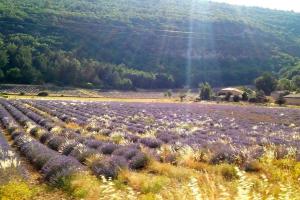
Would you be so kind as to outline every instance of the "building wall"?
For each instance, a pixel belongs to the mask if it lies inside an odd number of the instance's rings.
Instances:
[[[293,105],[299,105],[300,107],[300,98],[285,98],[286,100],[286,104]]]

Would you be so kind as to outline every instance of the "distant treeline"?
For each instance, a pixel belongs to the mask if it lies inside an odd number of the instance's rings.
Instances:
[[[88,87],[113,88],[124,89],[144,88],[148,89],[155,88],[169,88],[174,86],[174,80],[171,75],[163,73],[158,73],[146,72],[129,68],[123,64],[119,65],[101,62],[90,59],[78,59],[71,53],[60,51],[55,52],[41,46],[32,46],[28,43],[24,46],[23,41],[32,39],[34,41],[32,37],[23,35],[14,37],[23,43],[19,47],[14,43],[8,43],[8,45],[0,45],[0,82],[5,83],[40,84],[45,83],[55,83],[56,85]]]

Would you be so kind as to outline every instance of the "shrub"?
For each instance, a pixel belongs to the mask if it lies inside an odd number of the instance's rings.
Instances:
[[[41,97],[49,96],[49,93],[47,92],[39,92],[37,96],[43,96]]]
[[[172,92],[173,91],[169,90],[165,92],[164,95],[166,97],[171,98],[172,94]]]
[[[275,103],[281,106],[282,105],[286,103],[286,101],[283,95],[279,95],[279,96],[275,101]]]
[[[21,133],[23,134],[20,134],[14,138],[14,143],[21,148],[22,146],[28,143],[29,143],[30,139],[31,140],[30,136],[26,135],[24,134],[26,133]]]
[[[288,150],[284,147],[279,146],[274,149],[275,157],[277,159],[281,159],[285,158],[288,154]]]
[[[170,133],[164,132],[160,133],[158,133],[156,137],[160,140],[164,142],[164,143],[168,143],[172,141],[172,140],[176,140],[179,139],[178,135]]]
[[[210,100],[212,95],[212,89],[209,83],[205,82],[207,83],[202,83],[200,86],[200,99],[203,100]]]
[[[109,136],[111,134],[111,130],[109,129],[103,129],[103,131],[102,129],[100,133],[105,136]]]
[[[129,167],[132,169],[141,169],[143,168],[148,164],[149,160],[147,156],[145,156],[147,155],[143,153],[139,153],[133,157],[130,161],[129,163]]]
[[[152,138],[142,138],[141,140],[140,138],[140,143],[141,143],[148,147],[153,148],[159,148],[162,144],[162,142],[156,139]]]
[[[121,168],[121,167],[117,165],[116,161],[108,158],[107,158],[103,160],[96,160],[96,161],[92,163],[91,168],[94,173],[99,177],[99,176],[103,176],[106,178],[110,178],[115,179],[118,175],[118,173]]]
[[[247,92],[244,92],[242,95],[242,101],[248,101],[249,100],[249,96],[248,96]]]
[[[112,154],[114,150],[115,151],[118,147],[118,145],[111,143],[107,144],[106,144],[100,147],[100,149],[101,153],[106,154]]]
[[[43,134],[40,139],[40,142],[44,144],[45,144],[54,137],[52,133],[46,132],[48,133]]]
[[[50,158],[55,155],[54,154],[53,152],[39,152],[38,154],[37,152],[35,156],[31,158],[31,161],[37,169],[41,169],[50,159]]]
[[[260,90],[261,91],[257,91],[256,94],[256,102],[259,103],[266,103],[267,101],[267,99],[265,95],[264,91]]]
[[[93,155],[97,154],[97,151],[93,149],[86,148],[85,146],[77,146],[77,147],[73,149],[71,153],[69,155],[76,158],[77,160],[81,162],[85,162],[87,158],[92,156]]]
[[[76,147],[77,146],[80,144],[77,142],[72,142],[68,144],[67,144],[62,147],[62,154],[65,155],[69,155]]]
[[[231,164],[231,163],[235,163],[238,159],[237,153],[230,147],[226,145],[220,144],[215,144],[211,147],[213,152],[213,153],[211,157],[209,162],[212,164],[228,163]]]
[[[248,101],[251,103],[256,103],[257,101],[255,97],[250,97]]]
[[[124,169],[128,167],[128,163],[125,157],[121,156],[117,156],[113,155],[110,159],[112,163],[113,163],[121,169]]]
[[[235,102],[239,102],[240,101],[240,97],[238,95],[234,95],[233,98],[234,103]]]
[[[85,140],[85,145],[86,145],[91,148],[97,149],[98,148],[104,144],[103,142],[96,140],[87,140],[86,142]]]
[[[17,131],[13,131],[11,134],[11,137],[14,139],[20,135],[25,134],[21,131],[15,130]]]
[[[139,151],[137,148],[129,147],[122,147],[117,149],[113,152],[113,155],[118,156],[122,156],[128,160],[129,160],[140,152]]]
[[[262,170],[262,167],[260,163],[259,162],[259,161],[254,160],[252,161],[246,162],[245,165],[245,171],[248,172],[258,172]]]
[[[127,134],[126,133],[125,138],[130,141],[135,143],[136,142],[139,140],[139,137],[135,135],[131,134]]]
[[[184,100],[187,96],[187,94],[185,93],[180,93],[179,96],[181,102],[185,101]]]
[[[233,165],[226,164],[222,164],[220,167],[220,172],[223,177],[228,181],[231,181],[239,178],[239,177],[235,168]]]
[[[42,169],[42,173],[44,174],[46,180],[50,182],[50,183],[54,185],[58,183],[60,179],[64,177],[68,177],[83,170],[84,169],[83,167],[78,161],[71,157],[58,155],[53,158],[52,158],[44,165]]]
[[[62,137],[57,136],[49,140],[48,145],[48,147],[54,150],[58,151],[62,145],[66,142],[66,139],[63,137]]]
[[[8,128],[8,132],[11,133],[18,129],[18,127],[16,126],[12,126]]]
[[[177,155],[173,153],[169,153],[171,154],[167,154],[163,159],[163,162],[174,164],[178,163],[177,162]]]
[[[35,127],[31,129],[29,133],[35,137],[37,137],[38,133],[40,129],[41,128]]]
[[[19,141],[20,150],[30,161],[37,169],[41,169],[48,160],[54,156],[55,152],[47,148],[41,144],[39,143],[33,143],[29,142],[21,144]]]

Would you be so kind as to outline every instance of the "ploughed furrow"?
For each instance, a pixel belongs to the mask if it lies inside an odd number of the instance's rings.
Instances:
[[[24,106],[15,102],[11,103],[2,101],[1,103],[20,123],[28,132],[42,143],[46,145],[51,149],[60,152],[66,156],[70,156],[77,159],[81,163],[88,165],[96,176],[103,176],[113,178],[117,177],[119,171],[124,168],[137,169],[143,168],[147,164],[148,160],[145,154],[141,152],[138,146],[134,145],[124,146],[111,143],[107,143],[96,140],[92,138],[85,138],[76,133],[63,131],[59,133],[50,132],[56,126],[48,125],[43,121],[41,116],[33,112]],[[37,124],[45,125],[46,129]]]
[[[6,101],[1,100],[0,111],[0,118],[1,122],[4,127],[8,132],[21,153],[34,165],[36,169],[41,170],[42,173],[45,179],[51,183],[54,184],[60,181],[62,177],[67,177],[80,172],[86,170],[84,166],[80,164],[77,160],[72,157],[68,156],[62,155],[55,151],[50,149],[46,146],[42,144],[28,135],[26,133],[18,124],[16,121],[17,120],[22,124],[26,125],[25,121],[26,117],[21,115],[18,112],[12,113],[15,118],[4,108],[9,107]]]

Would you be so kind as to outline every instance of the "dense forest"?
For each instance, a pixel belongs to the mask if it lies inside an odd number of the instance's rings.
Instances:
[[[0,6],[0,81],[4,83],[21,83],[32,84],[53,83],[59,85],[67,85],[88,87],[128,89],[139,88],[152,88],[195,87],[202,82],[208,82],[215,86],[251,84],[254,79],[265,72],[271,72],[280,77],[291,80],[296,76],[300,75],[298,61],[300,54],[300,14],[296,13],[256,8],[243,7],[198,0],[117,0],[111,1],[99,0],[2,0]]]

